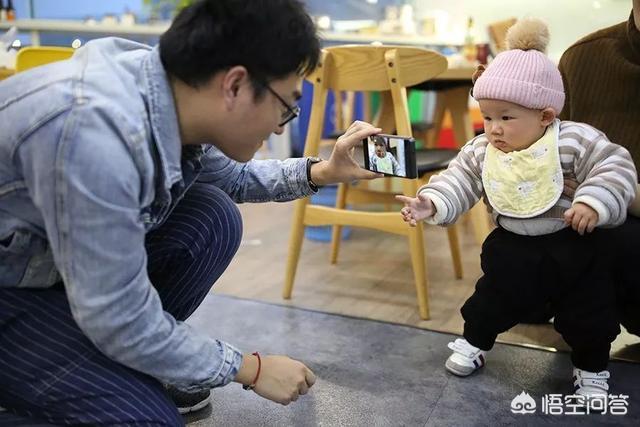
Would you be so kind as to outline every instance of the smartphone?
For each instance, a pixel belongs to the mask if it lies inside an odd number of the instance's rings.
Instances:
[[[363,140],[364,169],[385,174],[383,175],[407,178],[417,178],[417,172],[415,146],[415,141],[412,137],[408,137],[393,135],[377,134],[369,137]]]

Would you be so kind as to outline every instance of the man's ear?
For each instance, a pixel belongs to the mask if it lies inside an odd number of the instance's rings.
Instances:
[[[541,112],[541,124],[544,126],[548,126],[555,120],[556,116],[555,109],[549,107],[544,109]]]
[[[249,80],[249,74],[247,69],[243,66],[235,66],[222,73],[221,90],[227,109],[232,109],[238,99],[238,95],[242,87]]]

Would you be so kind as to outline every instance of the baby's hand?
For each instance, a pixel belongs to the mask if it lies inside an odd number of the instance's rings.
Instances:
[[[405,206],[400,210],[404,221],[409,223],[410,226],[415,227],[418,221],[421,221],[432,216],[436,213],[435,207],[429,197],[424,194],[418,194],[418,198],[413,198],[400,195],[396,195],[396,199],[404,203]]]
[[[586,230],[587,233],[592,232],[598,221],[598,213],[591,207],[583,203],[577,202],[570,208],[564,214],[565,223],[569,225],[582,236]]]

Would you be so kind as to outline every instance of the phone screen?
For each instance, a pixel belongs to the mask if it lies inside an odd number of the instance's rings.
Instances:
[[[369,137],[363,141],[363,148],[365,169],[391,176],[410,178],[417,177],[415,159],[415,142],[414,138],[391,135],[378,134]]]

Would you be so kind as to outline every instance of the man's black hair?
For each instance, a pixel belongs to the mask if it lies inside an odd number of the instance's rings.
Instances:
[[[167,73],[193,87],[202,85],[218,72],[239,65],[246,67],[252,80],[257,96],[263,93],[264,83],[284,77],[294,72],[304,75],[315,69],[319,61],[320,43],[314,25],[300,0],[199,0],[179,13],[168,30],[160,37],[160,58]]]

